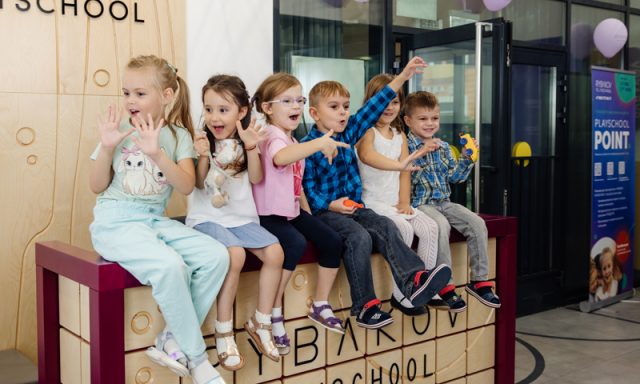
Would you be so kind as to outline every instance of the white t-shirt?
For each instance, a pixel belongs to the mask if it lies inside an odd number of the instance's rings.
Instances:
[[[227,228],[231,228],[241,226],[253,222],[259,224],[258,216],[252,192],[252,186],[250,182],[247,169],[237,174],[228,177],[220,188],[222,193],[228,196],[225,204],[218,208],[214,207],[211,200],[212,196],[208,195],[205,188],[201,189],[195,188],[193,192],[189,195],[188,202],[189,207],[186,222],[187,225],[192,227],[205,222],[212,222]],[[236,155],[236,162],[245,161],[241,149]]]

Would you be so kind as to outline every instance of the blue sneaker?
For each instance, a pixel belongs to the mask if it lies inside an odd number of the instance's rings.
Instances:
[[[377,299],[373,299],[364,305],[362,309],[356,318],[356,322],[358,326],[369,329],[378,329],[383,327],[392,323],[393,319],[389,313],[382,311],[380,307],[381,301]]]
[[[451,270],[446,264],[442,264],[429,271],[427,270],[417,272],[414,278],[413,292],[409,299],[414,307],[425,306],[441,289],[445,287],[450,280],[451,276]]]
[[[468,293],[475,297],[483,304],[489,307],[494,308],[500,308],[501,304],[499,297],[492,292],[493,284],[494,283],[486,281],[478,281],[476,282],[472,281],[464,288]]]

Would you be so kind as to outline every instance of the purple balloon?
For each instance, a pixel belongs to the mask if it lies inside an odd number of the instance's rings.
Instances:
[[[628,34],[627,28],[623,22],[617,19],[609,18],[600,22],[596,27],[593,34],[593,40],[596,47],[606,58],[610,58],[617,54],[623,47],[627,40]]]
[[[590,55],[592,47],[592,43],[593,29],[591,25],[586,23],[578,23],[571,26],[570,48],[570,52],[573,57],[580,60],[584,59]]]
[[[483,0],[483,2],[488,10],[495,12],[500,10],[507,6],[511,1],[512,0]]]

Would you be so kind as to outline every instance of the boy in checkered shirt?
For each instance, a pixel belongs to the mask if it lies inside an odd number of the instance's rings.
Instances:
[[[356,321],[359,326],[372,329],[380,328],[394,322],[390,314],[382,310],[374,290],[370,258],[374,250],[380,252],[389,263],[395,282],[409,301],[416,307],[424,305],[447,284],[452,273],[448,266],[441,265],[429,271],[425,270],[423,261],[405,244],[395,224],[389,219],[365,207],[360,208],[348,203],[349,200],[361,204],[362,183],[359,174],[356,156],[353,147],[369,128],[373,126],[402,85],[425,65],[421,58],[417,57],[409,62],[400,75],[374,96],[353,116],[349,116],[349,91],[341,84],[334,81],[324,81],[317,84],[310,90],[310,114],[316,123],[302,142],[310,141],[332,130],[334,140],[349,144],[351,148],[338,148],[331,160],[318,153],[306,158],[306,170],[303,177],[303,184],[312,213],[336,230],[344,241],[343,253],[344,263],[350,285],[352,302],[351,314],[357,316]]]

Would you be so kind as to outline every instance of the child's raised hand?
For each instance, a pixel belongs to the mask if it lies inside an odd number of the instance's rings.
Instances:
[[[400,162],[400,167],[399,171],[417,171],[422,168],[412,163],[417,159],[422,157],[429,151],[425,150],[425,145],[423,147],[407,156],[404,160]]]
[[[347,148],[351,148],[349,144],[338,141],[333,140],[332,136],[334,132],[333,130],[330,130],[321,137],[316,139],[320,146],[320,150],[327,159],[329,164],[332,164],[333,159],[337,154],[337,147]]]
[[[152,158],[161,152],[159,141],[160,128],[164,125],[164,119],[160,119],[157,126],[154,123],[150,113],[149,113],[146,121],[142,118],[137,117],[137,116],[132,119],[134,127],[138,134],[138,136],[132,138],[135,144],[141,149],[143,153]]]
[[[210,143],[207,137],[206,132],[200,131],[195,134],[194,141],[194,148],[199,156],[208,156],[210,152]]]
[[[414,56],[416,57],[412,58],[402,71],[399,76],[405,80],[409,79],[417,73],[422,73],[424,68],[428,66],[423,59],[418,56]]]
[[[112,103],[105,114],[98,116],[98,126],[100,137],[100,141],[102,146],[107,149],[113,149],[126,137],[130,135],[134,130],[134,128],[124,132],[119,131],[119,127],[123,112],[122,110],[116,110],[115,106]]]
[[[254,147],[264,140],[266,139],[267,132],[263,130],[261,124],[255,125],[256,120],[255,116],[253,116],[248,127],[246,129],[242,127],[242,123],[239,119],[236,123],[237,131],[245,147]]]

